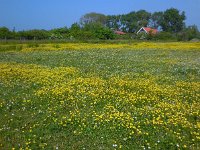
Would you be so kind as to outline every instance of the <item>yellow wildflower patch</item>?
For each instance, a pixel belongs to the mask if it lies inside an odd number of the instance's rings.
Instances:
[[[66,148],[79,149],[92,146],[96,149],[110,149],[114,148],[135,149],[145,149],[149,147],[153,149],[186,149],[190,147],[192,149],[198,148],[198,144],[200,140],[200,100],[199,55],[200,43],[145,43],[115,44],[66,43],[62,44],[40,44],[34,48],[22,43],[22,52],[10,53],[2,53],[0,65],[0,111],[1,115],[0,126],[0,131],[1,135],[0,140],[4,149],[51,149],[55,148],[64,149]],[[30,61],[25,57],[32,58]],[[141,51],[145,49],[150,49],[146,51]],[[56,50],[66,50],[64,52]],[[78,50],[85,50],[81,52]],[[187,50],[183,52],[180,50]]]

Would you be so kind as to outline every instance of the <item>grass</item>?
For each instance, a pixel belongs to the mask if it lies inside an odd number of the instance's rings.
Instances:
[[[199,43],[147,43],[121,44],[57,43],[47,44],[43,43],[17,44],[4,44],[0,45],[0,145],[0,149],[115,149],[200,149],[200,144],[200,50]]]

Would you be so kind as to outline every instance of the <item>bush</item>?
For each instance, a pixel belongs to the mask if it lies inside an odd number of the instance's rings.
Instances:
[[[13,32],[9,31],[10,30],[6,27],[0,27],[0,39],[5,39],[6,40],[7,39],[11,39],[13,36]]]
[[[38,40],[47,39],[49,38],[49,34],[48,31],[44,30],[30,30],[26,31],[22,31],[18,32],[18,35],[20,39],[34,40]]]
[[[102,28],[104,27],[100,28],[100,29],[95,31],[95,36],[99,39],[105,40],[108,39],[114,39],[115,35],[112,30],[111,30],[108,28]]]
[[[182,31],[177,34],[177,37],[178,41],[187,41],[191,40],[195,38],[200,38],[200,34],[197,27],[194,25],[192,26],[188,26],[190,27],[186,28]]]
[[[177,40],[176,36],[174,34],[167,32],[162,31],[162,32],[157,33],[154,37],[153,39],[158,40],[163,40],[170,41]]]
[[[135,37],[134,36],[133,34],[127,34],[129,33],[123,35],[119,35],[115,34],[115,39],[124,40],[128,40]]]
[[[95,39],[95,34],[89,31],[77,30],[78,31],[74,31],[70,33],[70,38],[71,40],[75,39],[80,40],[86,40]]]

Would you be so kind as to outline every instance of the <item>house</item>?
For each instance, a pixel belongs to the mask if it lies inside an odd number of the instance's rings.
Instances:
[[[114,31],[115,34],[120,35],[125,35],[127,33],[120,31]]]
[[[142,27],[137,33],[137,34],[141,33],[150,34],[157,34],[159,32],[157,31],[159,30],[148,27]]]

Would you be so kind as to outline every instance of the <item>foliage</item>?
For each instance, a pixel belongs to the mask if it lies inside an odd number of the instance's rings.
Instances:
[[[115,34],[114,37],[114,39],[119,40],[129,40],[132,39],[130,40],[134,39],[135,35],[136,34],[131,33],[127,33],[123,35],[121,35]]]
[[[53,29],[49,31],[51,35],[50,34],[50,39],[62,39],[65,38],[63,39],[69,38],[69,32],[70,32],[68,28],[66,27],[62,27],[64,28],[59,28]]]
[[[69,29],[66,27],[62,27],[64,28],[58,28],[50,30],[50,32],[57,34],[68,34],[69,33]]]
[[[196,26],[192,26],[186,27],[184,22],[185,18],[185,12],[181,12],[174,8],[170,8],[163,12],[162,11],[158,12],[151,13],[144,10],[133,11],[129,13],[125,14],[113,15],[106,15],[98,13],[93,12],[83,15],[80,19],[79,23],[73,23],[70,28],[65,27],[53,29],[48,31],[44,30],[33,30],[21,31],[15,32],[14,29],[11,33],[8,28],[4,27],[0,27],[0,39],[9,39],[32,40],[42,40],[51,39],[51,41],[56,40],[70,40],[72,41],[79,40],[83,41],[88,40],[95,40],[118,39],[137,39],[160,40],[174,40],[185,41],[190,40],[193,38],[199,38],[199,32]],[[151,27],[159,30],[160,31],[164,31],[157,35],[150,34],[148,35],[134,35],[141,27]],[[111,31],[114,31],[117,30],[125,32],[128,35],[116,35]]]
[[[178,33],[177,37],[179,41],[187,41],[191,40],[195,38],[200,38],[200,34],[198,30],[197,26],[193,25],[194,26],[190,26],[186,28],[182,31]]]
[[[119,15],[108,15],[107,17],[106,26],[112,29],[116,29],[116,30],[120,29],[121,25],[120,24],[120,20],[121,16]]]
[[[80,23],[83,27],[84,26],[91,23],[98,23],[102,25],[105,25],[106,23],[106,19],[107,17],[103,14],[92,12],[90,13],[88,13],[81,17],[80,19]]]
[[[12,35],[8,28],[4,27],[0,27],[0,39],[6,39],[12,37]]]
[[[22,39],[35,40],[48,39],[49,38],[49,34],[48,31],[44,30],[40,30],[34,29],[36,30],[21,31],[18,33],[19,38]]]
[[[70,38],[71,40],[76,39],[85,41],[83,40],[86,40],[95,39],[96,37],[93,32],[89,31],[79,30],[78,32],[74,33],[72,33]]]
[[[139,10],[141,11],[136,12],[138,23],[138,27],[139,25],[138,29],[140,29],[142,27],[146,27],[148,24],[151,14],[148,12],[144,10]]]
[[[181,31],[182,31],[185,26],[184,21],[186,19],[184,10],[183,12],[178,12],[180,11],[174,8],[170,8],[172,9],[168,9],[164,12],[163,17],[163,19],[161,23],[161,24],[163,31],[177,33]]]
[[[153,28],[157,29],[162,26],[161,25],[161,24],[163,20],[163,12],[159,11],[161,12],[155,12],[152,14],[151,15],[149,22],[149,24],[148,25]]]
[[[121,29],[126,32],[130,32],[128,33],[134,32],[138,30],[143,26],[147,26],[148,22],[148,21],[150,18],[150,13],[149,13],[144,10],[140,10],[136,12],[134,11],[127,14],[121,15],[114,15],[108,16],[107,22],[107,26],[110,28],[117,29],[117,30]]]
[[[96,31],[102,29],[100,28],[104,28],[100,25],[102,24],[96,23],[87,23],[89,24],[85,24],[85,25],[82,29],[79,24],[73,24],[70,29],[70,39],[86,40],[98,38],[96,34]]]
[[[114,39],[114,35],[113,31],[108,28],[104,27],[102,27],[97,30],[95,30],[95,36],[99,39],[104,39],[102,40],[109,39]]]
[[[176,41],[177,39],[176,35],[169,32],[165,32],[164,31],[160,32],[153,37],[154,40],[170,41]]]
[[[97,22],[95,23],[91,23],[93,22],[85,24],[83,28],[82,29],[85,34],[86,32],[91,35],[90,38],[90,39],[94,39],[95,38],[103,40],[110,39],[114,39],[114,34],[112,30],[108,28],[103,26],[102,24]],[[86,39],[88,39],[87,37]]]

